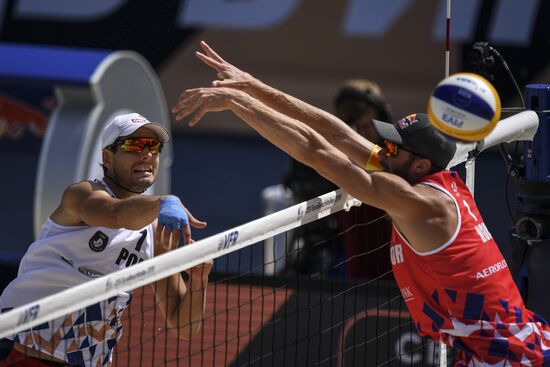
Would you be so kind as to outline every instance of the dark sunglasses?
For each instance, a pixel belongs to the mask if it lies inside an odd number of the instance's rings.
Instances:
[[[385,154],[388,157],[393,157],[397,155],[398,151],[398,146],[396,143],[388,141],[389,140],[384,140],[384,147],[386,151]]]
[[[132,138],[119,138],[113,143],[113,147],[114,146],[118,145],[123,151],[137,153],[141,153],[147,146],[151,154],[156,154],[161,153],[164,144],[155,138],[141,137],[134,137]]]

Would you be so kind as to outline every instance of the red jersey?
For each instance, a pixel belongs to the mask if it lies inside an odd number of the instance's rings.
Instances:
[[[420,253],[413,249],[402,234],[393,227],[390,251],[393,273],[419,333],[445,343],[459,351],[457,366],[550,366],[550,329],[543,319],[526,309],[503,256],[484,223],[471,194],[456,172],[444,171],[426,177],[422,183],[443,191],[454,200],[458,217],[456,230],[448,242],[429,252]]]

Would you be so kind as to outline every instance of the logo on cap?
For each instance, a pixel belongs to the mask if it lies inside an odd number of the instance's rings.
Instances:
[[[148,120],[146,119],[142,116],[138,116],[133,118],[130,120],[134,123],[148,123]]]
[[[401,129],[405,129],[405,128],[410,126],[414,124],[414,123],[418,121],[416,117],[416,114],[411,114],[402,119],[398,121],[398,124]]]

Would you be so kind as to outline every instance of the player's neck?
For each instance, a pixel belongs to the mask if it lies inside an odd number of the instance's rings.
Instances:
[[[126,187],[108,175],[104,173],[104,180],[109,186],[109,187],[113,192],[117,198],[122,199],[134,196],[141,195],[144,191],[140,192],[132,190]]]

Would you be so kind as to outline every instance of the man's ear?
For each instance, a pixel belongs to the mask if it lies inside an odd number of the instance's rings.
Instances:
[[[414,173],[420,175],[418,176],[423,176],[428,174],[432,167],[432,162],[429,160],[425,158],[420,158],[420,157],[416,159],[415,160],[412,166],[412,168]]]
[[[106,148],[105,147],[102,151],[102,158],[103,166],[106,168],[111,168],[112,166],[112,162],[113,152],[110,150]]]

